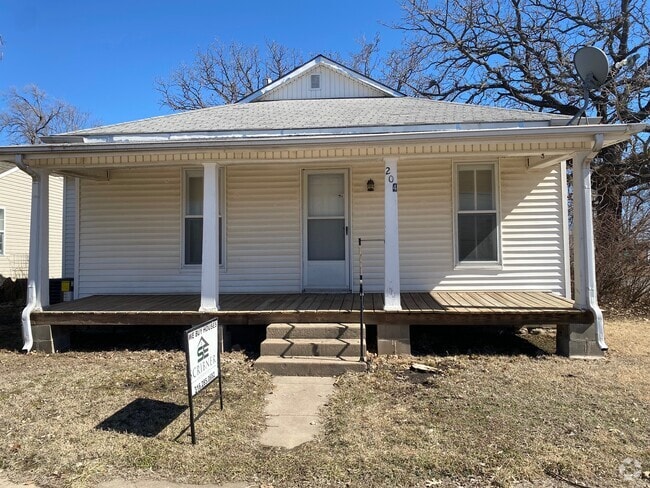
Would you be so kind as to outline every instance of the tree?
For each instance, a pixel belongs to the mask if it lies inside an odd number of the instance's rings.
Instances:
[[[197,51],[192,64],[183,64],[173,71],[168,78],[156,80],[155,87],[161,95],[161,104],[174,110],[180,111],[204,108],[216,105],[234,103],[262,87],[270,81],[278,79],[305,62],[303,53],[275,42],[267,42],[263,48],[235,43],[227,45],[219,41],[216,41],[206,49]],[[325,52],[324,55],[338,62],[348,65],[368,77],[381,65],[379,58],[379,35],[375,35],[370,41],[363,37],[357,41],[359,51],[351,53],[347,60],[337,52]]]
[[[581,104],[582,87],[572,63],[573,55],[580,46],[594,45],[603,49],[613,63],[618,63],[634,55],[641,57],[635,65],[615,65],[605,85],[590,95],[595,114],[602,123],[632,123],[647,120],[650,115],[650,62],[647,55],[650,42],[650,9],[647,0],[588,0],[581,2],[565,0],[440,0],[431,3],[426,0],[403,0],[404,19],[397,27],[405,33],[405,48],[390,53],[387,62],[387,83],[418,96],[454,101],[491,104],[574,115]],[[644,195],[650,182],[650,157],[647,132],[632,143],[606,149],[596,158],[593,185],[597,195],[595,206],[597,213],[611,213],[621,218],[625,197]]]
[[[372,77],[381,62],[378,58],[380,51],[380,35],[376,34],[372,39],[368,41],[365,36],[356,41],[359,46],[359,50],[350,56],[350,67],[365,76]]]
[[[20,91],[14,88],[10,89],[4,97],[6,104],[4,111],[0,112],[0,132],[5,132],[13,144],[38,144],[41,136],[75,130],[86,126],[89,120],[89,115],[81,111],[75,107],[60,100],[52,99],[43,91],[33,84]]]
[[[234,43],[227,45],[217,41],[205,50],[198,50],[192,65],[184,64],[172,72],[169,78],[156,80],[156,88],[162,96],[161,104],[175,110],[188,110],[202,108],[227,103],[233,103],[260,88],[270,79],[274,80],[286,74],[302,62],[302,56],[296,51],[274,42],[267,42],[263,55],[257,47]]]

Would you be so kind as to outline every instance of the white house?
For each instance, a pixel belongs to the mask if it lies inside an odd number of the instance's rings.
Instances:
[[[515,302],[530,292],[575,299],[575,309],[588,312],[588,323],[561,325],[559,351],[572,355],[600,355],[604,345],[601,316],[596,299],[590,192],[590,160],[600,148],[629,139],[642,125],[568,125],[566,116],[410,98],[320,55],[302,66],[237,103],[46,137],[39,146],[0,147],[0,159],[18,164],[35,175],[36,186],[46,187],[46,175],[54,173],[75,179],[66,198],[76,210],[73,253],[75,297],[139,295],[197,296],[196,308],[185,311],[204,315],[225,313],[221,298],[237,294],[351,293],[359,289],[359,250],[363,252],[364,290],[382,295],[373,304],[380,342],[408,343],[408,324],[426,320],[416,314],[405,315],[405,293],[456,293],[457,307],[442,305],[451,321],[454,310],[472,310],[463,294],[470,294],[492,314],[516,310],[522,324],[538,319],[522,315]],[[34,297],[23,318],[27,349],[31,348],[30,312],[48,332],[51,324],[79,323],[48,308],[38,265],[30,269]],[[575,189],[576,291],[570,290],[565,160],[573,159]],[[32,234],[33,252],[47,262],[39,236]],[[51,334],[39,332],[36,343],[52,344]],[[47,213],[43,202],[35,202],[36,220]],[[505,305],[497,303],[491,293],[500,293]],[[264,303],[256,303],[253,312],[266,309]]]
[[[29,240],[32,179],[13,164],[5,162],[0,162],[0,281],[4,278],[10,278],[14,279],[27,278],[28,266]],[[52,176],[50,179],[49,216],[50,221],[49,252],[50,259],[49,278],[62,278],[62,262],[63,178]]]

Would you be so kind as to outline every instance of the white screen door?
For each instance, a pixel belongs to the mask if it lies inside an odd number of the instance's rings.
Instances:
[[[347,210],[348,206],[347,189],[347,171],[333,170],[329,171],[304,171],[304,230],[303,237],[304,279],[303,288],[315,290],[322,289],[349,290],[349,248]]]

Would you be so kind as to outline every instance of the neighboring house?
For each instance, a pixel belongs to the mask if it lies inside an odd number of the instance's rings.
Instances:
[[[27,278],[28,265],[32,181],[31,177],[12,164],[0,161],[0,278],[10,278],[14,279]],[[50,224],[49,251],[50,260],[49,269],[49,278],[62,278],[62,232],[63,210],[62,200],[63,196],[63,178],[52,176],[50,180],[49,211]]]
[[[359,303],[347,295],[359,290],[360,250],[363,254],[364,290],[373,294],[365,317],[376,326],[380,352],[409,351],[409,323],[559,324],[558,349],[567,355],[602,355],[602,320],[595,297],[589,180],[591,159],[600,148],[626,140],[643,125],[568,125],[566,116],[410,98],[320,55],[237,103],[47,137],[38,146],[0,147],[0,159],[17,160],[43,175],[51,172],[77,179],[66,195],[75,211],[74,292],[79,304],[38,311],[48,301],[42,295],[33,302],[36,347],[54,349],[51,325],[103,323],[191,323],[217,316],[225,323],[269,323],[273,321],[355,321]],[[576,264],[575,308],[571,302],[565,160],[572,158],[574,167]],[[142,295],[163,297],[157,301],[137,302]],[[34,268],[32,277],[38,296],[39,270]]]

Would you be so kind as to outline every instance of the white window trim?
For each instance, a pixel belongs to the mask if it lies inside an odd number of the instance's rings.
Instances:
[[[7,243],[6,240],[6,221],[7,219],[6,210],[4,207],[0,207],[0,211],[2,212],[2,225],[0,228],[0,233],[2,236],[2,247],[0,247],[0,256],[5,256],[5,251]]]
[[[499,164],[494,161],[487,161],[483,162],[453,162],[452,182],[453,202],[453,245],[454,269],[503,270],[501,238],[500,197],[500,171]],[[496,214],[496,226],[497,234],[496,238],[497,254],[497,261],[460,261],[458,253],[458,242],[459,232],[458,228],[459,202],[458,174],[461,169],[484,169],[489,167],[493,170],[494,178],[495,206],[495,210],[477,210],[469,213],[474,213]]]
[[[320,91],[322,88],[322,75],[319,71],[319,73],[310,73],[309,78],[309,87],[310,91]],[[319,86],[316,88],[312,87],[312,76],[318,76],[319,82]]]
[[[193,217],[190,215],[186,215],[185,210],[187,191],[187,179],[188,175],[199,175],[203,177],[203,167],[187,167],[181,169],[181,194],[180,217],[180,264],[182,269],[197,271],[201,270],[201,264],[185,264],[185,221],[186,217]],[[226,258],[227,254],[226,249],[227,242],[226,235],[226,195],[225,188],[226,168],[220,165],[219,170],[219,216],[222,222],[222,227],[220,236],[221,244],[220,270],[226,270]]]

